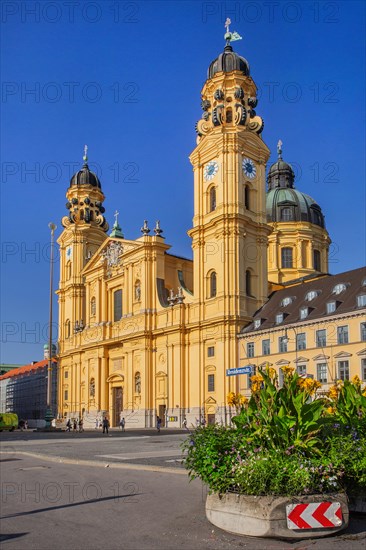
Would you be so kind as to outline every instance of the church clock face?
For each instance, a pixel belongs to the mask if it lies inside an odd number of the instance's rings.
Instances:
[[[219,169],[219,164],[215,161],[211,161],[205,166],[204,171],[204,180],[209,181],[213,179],[217,173]]]
[[[253,179],[256,175],[256,168],[254,163],[252,159],[246,158],[244,158],[242,162],[242,168],[245,175],[251,179]]]

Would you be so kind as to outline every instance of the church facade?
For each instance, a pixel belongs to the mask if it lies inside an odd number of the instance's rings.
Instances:
[[[125,240],[116,217],[111,233],[104,215],[104,196],[99,178],[89,170],[86,153],[83,168],[72,177],[67,193],[68,214],[62,219],[63,231],[58,240],[60,248],[60,282],[58,292],[59,305],[58,412],[64,418],[83,415],[86,426],[102,415],[108,415],[112,426],[117,426],[121,417],[125,418],[128,427],[153,427],[159,415],[164,426],[181,427],[185,417],[189,425],[198,421],[229,423],[231,412],[226,402],[228,392],[239,390],[238,376],[227,376],[226,370],[240,366],[240,335],[245,327],[251,326],[255,314],[267,300],[269,293],[296,279],[323,276],[328,273],[328,250],[330,241],[320,207],[309,196],[295,190],[292,167],[283,161],[281,142],[278,147],[278,161],[269,169],[266,188],[266,165],[271,154],[262,137],[263,121],[257,113],[256,86],[250,75],[248,62],[233,51],[228,32],[225,49],[209,66],[207,78],[201,93],[203,114],[196,126],[197,144],[190,157],[194,176],[193,184],[194,210],[193,224],[188,233],[192,240],[193,260],[174,256],[164,238],[158,221],[152,230],[145,221],[138,240]]]

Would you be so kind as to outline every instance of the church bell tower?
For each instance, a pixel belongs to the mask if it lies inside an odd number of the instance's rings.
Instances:
[[[230,33],[227,20],[224,51],[209,66],[207,79],[201,92],[203,115],[196,125],[197,145],[190,157],[194,173],[194,209],[193,228],[189,231],[192,241],[194,260],[194,294],[201,305],[200,319],[204,320],[223,315],[242,324],[250,321],[251,316],[267,299],[267,239],[270,229],[266,222],[265,169],[270,153],[261,136],[264,124],[262,118],[256,114],[257,102],[257,88],[251,77],[248,61],[234,52],[231,43],[239,38],[238,33]]]
[[[62,218],[63,231],[58,240],[60,247],[60,284],[58,292],[59,298],[59,341],[64,349],[68,341],[72,347],[73,340],[72,336],[83,329],[86,317],[85,290],[82,273],[83,268],[106,238],[106,233],[109,227],[103,214],[105,210],[103,206],[104,196],[99,179],[88,167],[87,146],[85,146],[83,159],[84,163],[81,169],[72,176],[66,195],[67,199],[66,207],[69,211],[68,215]],[[65,350],[61,349],[61,353]]]

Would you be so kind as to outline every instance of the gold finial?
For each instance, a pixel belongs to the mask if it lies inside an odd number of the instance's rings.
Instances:
[[[84,154],[83,159],[86,164],[88,159],[87,153],[88,151],[88,147],[86,144],[84,147]]]

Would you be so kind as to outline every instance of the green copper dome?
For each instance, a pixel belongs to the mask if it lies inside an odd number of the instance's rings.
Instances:
[[[278,160],[270,167],[267,178],[268,190],[266,200],[266,208],[267,222],[273,223],[282,222],[308,222],[319,226],[325,228],[324,216],[319,205],[315,202],[313,198],[294,188],[295,175],[291,165],[282,160],[282,142],[279,142],[278,149]]]

